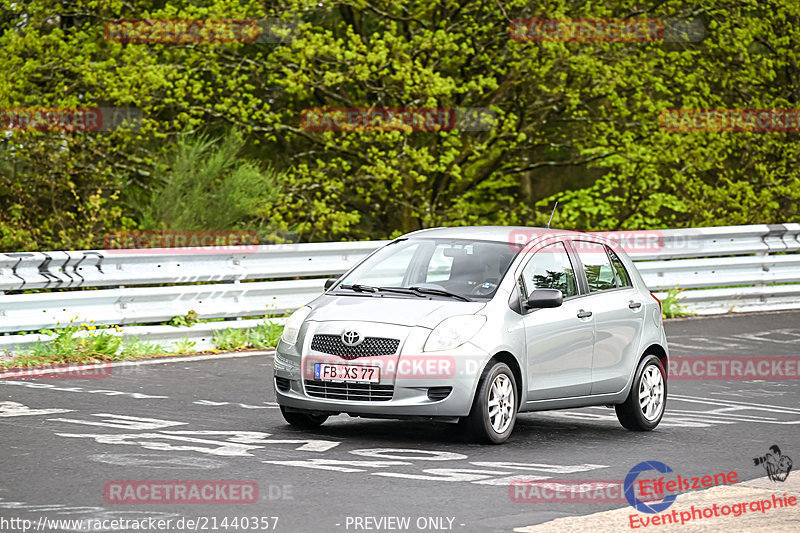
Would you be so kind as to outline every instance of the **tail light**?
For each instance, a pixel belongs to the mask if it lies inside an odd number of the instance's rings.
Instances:
[[[663,311],[661,301],[656,297],[654,293],[650,292],[650,294],[654,300],[658,303],[659,307],[659,316],[663,315]]]

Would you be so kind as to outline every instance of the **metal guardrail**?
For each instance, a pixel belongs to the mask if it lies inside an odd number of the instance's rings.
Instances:
[[[40,330],[74,321],[124,325],[163,322],[194,309],[200,319],[281,315],[298,307],[322,292],[323,279],[340,275],[387,240],[353,242],[296,244],[218,248],[29,252],[0,254],[0,333]],[[681,304],[691,312],[700,314],[800,308],[800,223],[683,229],[648,232],[659,237],[652,247],[635,247],[630,252],[650,289],[662,298],[674,286],[683,288]],[[0,349],[25,345],[38,336],[0,335]],[[152,333],[168,339],[163,326],[136,326],[136,332],[145,337]],[[31,294],[2,294],[35,289],[48,290]],[[97,290],[69,290],[84,287]],[[222,322],[239,326],[241,322]],[[624,234],[620,242],[625,247]]]
[[[5,316],[0,317],[0,332],[35,330],[68,324],[71,319],[78,323],[92,321],[96,324],[115,324],[120,325],[165,322],[178,315],[186,315],[189,310],[194,310],[200,318],[233,318],[284,314],[303,305],[322,292],[322,280],[305,280],[156,287],[146,287],[14,295],[0,297],[0,314],[8,306]]]
[[[188,283],[193,282],[214,282],[322,276],[345,271],[357,261],[388,240],[355,242],[188,248],[30,252],[0,254],[0,292],[14,290],[47,289]]]

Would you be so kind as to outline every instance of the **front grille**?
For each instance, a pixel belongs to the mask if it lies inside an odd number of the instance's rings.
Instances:
[[[277,388],[282,391],[288,391],[290,388],[290,379],[283,377],[275,376],[275,383]]]
[[[341,400],[366,401],[388,401],[392,399],[394,389],[394,385],[385,385],[331,382],[321,381],[305,381],[305,387],[308,395],[321,398]]]
[[[398,339],[385,338],[379,337],[366,337],[358,346],[348,346],[343,343],[340,335],[324,334],[317,334],[312,338],[311,349],[318,352],[339,356],[345,359],[353,359],[361,357],[388,355],[392,355],[396,353],[400,342]]]

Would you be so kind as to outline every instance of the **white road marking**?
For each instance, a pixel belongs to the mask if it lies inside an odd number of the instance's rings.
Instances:
[[[552,464],[478,461],[469,463],[480,468],[459,467],[447,468],[431,468],[413,472],[368,472],[372,475],[402,479],[448,482],[467,482],[475,484],[508,487],[514,480],[539,480],[550,479],[550,476],[533,475],[527,472],[535,471],[564,474],[583,472],[609,467],[599,464],[561,465]],[[269,460],[262,463],[284,466],[334,471],[346,473],[366,472],[374,467],[383,469],[393,466],[416,466],[411,460],[431,460],[423,457],[401,457],[398,452],[406,453],[410,450],[377,448],[351,451],[352,454],[370,457],[407,459],[405,460],[364,461],[358,460],[353,461],[318,458],[312,458],[301,460]],[[437,460],[462,461],[468,456],[454,453],[449,459],[444,459],[452,452],[422,451],[429,454],[434,453],[443,458]]]
[[[58,391],[77,392],[93,394],[100,394],[108,396],[128,396],[135,399],[166,399],[168,396],[153,395],[101,389],[88,389],[81,387],[60,387],[51,384],[22,381],[6,380],[1,380],[0,384],[24,386],[28,388],[43,389]]]
[[[550,476],[538,476],[527,474],[519,474],[517,475],[512,475],[503,477],[481,480],[472,481],[472,484],[498,486],[502,486],[507,488],[516,481],[532,481],[550,479]]]
[[[411,465],[412,463],[401,461],[356,461],[338,460],[318,458],[312,458],[304,460],[262,461],[263,463],[270,464],[335,471],[348,473],[357,472],[365,472],[367,468],[383,468],[393,466]]]
[[[270,433],[246,431],[220,431],[210,430],[188,431],[169,430],[155,433],[123,434],[85,434],[55,433],[59,436],[75,438],[92,438],[99,444],[138,445],[145,449],[164,451],[191,451],[220,456],[252,456],[251,450],[262,449],[267,445],[292,445],[293,449],[300,451],[325,452],[337,446],[340,442],[317,439],[270,439]],[[218,437],[229,437],[223,441],[198,437]],[[176,441],[186,443],[182,445],[175,445]]]
[[[212,455],[230,457],[234,456],[243,457],[252,457],[251,450],[263,448],[263,446],[241,444],[208,439],[201,439],[178,435],[170,435],[162,433],[120,434],[113,435],[107,434],[81,434],[57,433],[58,436],[74,438],[89,438],[100,444],[129,445],[136,445],[148,450],[167,451],[192,451]],[[173,444],[179,442],[186,443],[182,445]]]
[[[157,395],[152,395],[104,389],[89,389],[82,387],[60,387],[53,384],[11,380],[1,380],[0,384],[17,385],[29,388],[92,394],[99,394],[109,396],[127,396],[136,399],[169,399],[169,396]],[[274,402],[263,402],[264,405],[255,405],[232,402],[205,400],[196,400],[193,404],[205,406],[236,406],[246,409],[276,409],[280,406]]]
[[[52,504],[44,505],[13,501],[0,501],[0,509],[23,510],[32,512],[49,511],[56,511],[56,514],[75,514],[91,512],[102,511],[103,507],[85,507],[67,506],[60,504]]]
[[[477,461],[469,464],[482,467],[508,469],[519,471],[535,471],[559,474],[568,474],[591,471],[604,468],[608,468],[608,465],[595,464],[563,465],[531,463],[508,462],[502,461],[498,462],[492,461]]]
[[[800,418],[796,419],[792,416],[787,420],[765,415],[769,413],[788,415],[800,415],[800,408],[738,401],[721,398],[715,398],[711,399],[685,395],[670,395],[668,402],[684,402],[689,404],[711,406],[706,410],[673,409],[668,407],[661,422],[660,426],[667,427],[685,427],[694,428],[709,427],[715,424],[726,425],[741,423],[751,423],[785,425],[800,425]],[[617,419],[616,415],[574,410],[565,410],[561,411],[543,411],[534,413],[538,416],[550,418],[593,421],[615,423]],[[586,409],[606,411],[604,407],[594,406]],[[759,414],[746,414],[749,410]]]
[[[410,460],[438,461],[457,460],[466,459],[467,455],[451,452],[413,449],[393,448],[376,448],[372,449],[359,449],[348,452],[355,455],[385,459]]]
[[[221,406],[232,405],[247,409],[277,409],[279,404],[267,405],[254,405],[239,403],[219,401],[201,400],[192,402],[197,405],[212,406],[216,407]],[[265,402],[270,404],[273,402]]]
[[[153,430],[182,425],[186,425],[188,423],[150,418],[145,418],[104,413],[92,414],[91,416],[112,418],[101,421],[85,420],[65,418],[53,418],[48,420],[95,426],[108,427],[117,429],[138,430]]]
[[[499,476],[506,476],[513,473],[493,470],[483,470],[463,468],[434,468],[421,470],[426,474],[418,474],[395,472],[375,472],[371,475],[386,477],[421,480],[448,482],[475,482],[488,479]]]
[[[733,390],[727,391],[713,391],[709,392],[709,395],[718,396],[728,396],[744,398],[761,398],[768,397],[773,398],[777,397],[779,398],[784,396],[788,393],[793,393],[793,391],[772,391],[764,389],[741,389],[734,391]],[[777,383],[773,382],[773,386]]]
[[[10,380],[1,380],[0,384],[16,385],[29,388],[92,394],[99,394],[107,396],[127,396],[136,399],[169,399],[169,396],[155,395],[104,389],[89,389],[82,387],[61,387],[53,384],[24,381]],[[246,409],[276,409],[280,406],[274,402],[263,402],[265,405],[255,405],[231,402],[206,400],[200,400],[192,402],[197,405],[210,406],[237,406]]]
[[[271,433],[244,431],[228,431],[202,430],[200,431],[167,431],[166,433],[177,435],[188,435],[217,436],[230,435],[227,441],[236,443],[269,445],[280,444],[301,444],[295,450],[304,451],[325,452],[339,445],[341,442],[319,439],[270,439]]]
[[[61,409],[57,408],[45,409],[33,409],[18,402],[8,401],[0,402],[0,417],[4,418],[9,417],[45,415],[57,414],[71,412],[74,410],[68,409]]]
[[[104,453],[87,456],[90,461],[119,466],[126,466],[165,469],[214,469],[224,467],[227,463],[219,460],[200,457],[150,453],[146,454],[119,454]]]
[[[719,399],[710,400],[705,398],[685,395],[670,395],[668,400],[676,400],[695,403],[702,403],[740,409],[746,408],[756,410],[761,410],[779,413],[795,413],[800,414],[800,408],[778,406],[774,405],[743,402],[735,402],[731,400]]]
[[[764,343],[789,344],[796,345],[800,340],[800,330],[796,329],[781,329],[777,330],[738,334],[732,335],[732,337],[737,338],[756,343]],[[779,339],[779,336],[791,337],[788,339]]]
[[[683,336],[678,340],[668,340],[669,348],[677,348],[694,352],[705,351],[739,350],[751,347],[763,348],[763,344],[796,345],[800,339],[800,329],[785,328],[774,330],[735,334],[727,336],[708,337],[702,336]]]
[[[742,348],[742,340],[729,337],[716,337],[712,338],[706,337],[681,337],[681,341],[668,341],[668,345],[672,348],[678,347],[686,350],[697,351],[732,351]]]
[[[746,422],[750,421],[767,420],[777,420],[776,418],[772,417],[738,414],[719,413],[715,413],[716,416],[735,419]],[[695,416],[693,415],[705,416],[705,412],[677,409],[670,409],[668,413],[675,413],[683,415],[688,415]]]
[[[733,418],[725,413],[716,410],[679,413],[668,409],[658,427],[679,427],[696,428],[709,427],[714,424],[723,425],[752,422],[782,425],[789,425],[800,424],[800,421],[781,421],[769,417],[741,419]],[[553,412],[537,412],[537,415],[548,418],[574,420],[605,422],[616,424],[618,418],[614,415],[605,415],[575,411],[555,411]]]
[[[218,406],[229,405],[229,402],[222,402],[206,400],[201,400],[197,401],[192,402],[197,405],[214,406]]]
[[[74,515],[95,513],[90,516],[81,518],[85,520],[101,520],[128,519],[132,520],[152,518],[163,519],[182,516],[178,514],[151,510],[147,511],[126,511],[118,509],[109,510],[103,507],[87,506],[70,506],[55,503],[47,504],[38,504],[16,501],[5,501],[0,497],[0,509],[7,509],[18,512],[41,513],[46,512],[58,515]],[[67,529],[66,531],[81,531],[78,529]],[[92,531],[112,531],[107,529],[100,530],[96,529]]]

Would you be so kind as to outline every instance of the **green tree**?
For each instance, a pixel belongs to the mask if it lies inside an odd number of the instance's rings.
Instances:
[[[243,229],[257,231],[262,234],[277,229],[273,223],[275,203],[281,196],[279,175],[271,168],[261,169],[257,164],[238,158],[245,142],[234,131],[219,139],[202,136],[180,141],[169,163],[165,176],[156,180],[156,188],[147,198],[147,204],[141,209],[140,228],[146,230],[178,229],[183,230],[228,230]]]

